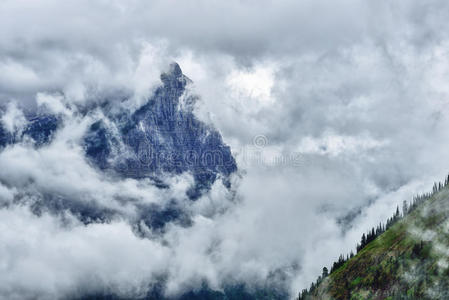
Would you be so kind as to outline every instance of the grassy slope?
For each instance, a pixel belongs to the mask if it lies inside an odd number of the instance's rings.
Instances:
[[[325,279],[314,292],[310,299],[449,299],[449,190],[445,188],[424,202],[415,210],[370,243],[355,256]]]

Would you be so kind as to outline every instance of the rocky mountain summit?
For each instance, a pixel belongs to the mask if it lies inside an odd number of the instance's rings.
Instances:
[[[194,181],[184,198],[194,201],[209,190],[214,182],[220,180],[229,190],[230,186],[230,175],[238,169],[229,147],[225,145],[219,132],[210,125],[203,123],[194,115],[194,105],[197,97],[188,93],[188,85],[192,82],[182,72],[178,64],[172,63],[168,71],[160,75],[161,84],[140,108],[132,110],[126,107],[126,99],[118,103],[108,99],[95,102],[96,104],[76,111],[77,117],[90,122],[80,142],[87,162],[99,172],[118,180],[127,179],[149,179],[157,188],[164,189],[169,188],[164,179],[183,174],[190,174]],[[57,132],[66,125],[64,116],[48,113],[28,114],[26,122],[19,131],[11,132],[0,121],[0,151],[9,145],[26,143],[37,149],[51,144]],[[79,216],[84,221],[107,219],[109,212],[77,199],[63,199],[60,195],[44,194],[38,202],[37,208],[44,206],[57,211],[68,209]],[[154,204],[142,205],[138,211],[142,220],[151,228],[160,229],[168,222],[182,220],[184,224],[189,224],[188,217],[177,203],[179,199],[174,199],[169,203],[158,205]]]
[[[229,147],[223,143],[220,133],[212,127],[203,123],[197,119],[193,112],[193,107],[195,96],[185,94],[186,88],[191,81],[182,72],[178,64],[173,63],[168,72],[161,75],[162,86],[158,87],[147,103],[131,114],[124,112],[114,113],[109,116],[110,123],[101,120],[91,125],[85,139],[86,154],[96,166],[102,169],[111,169],[125,177],[137,178],[152,177],[165,173],[172,174],[191,173],[195,181],[195,187],[188,192],[191,199],[196,199],[220,177],[229,188],[229,175],[237,169],[236,164]]]

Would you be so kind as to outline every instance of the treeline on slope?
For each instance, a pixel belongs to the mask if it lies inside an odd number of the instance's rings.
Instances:
[[[385,224],[380,223],[375,229],[374,227],[365,234],[362,235],[360,243],[357,244],[356,249],[357,253],[358,253],[379,236],[400,220],[415,210],[421,203],[430,198],[436,193],[447,187],[449,184],[449,174],[443,182],[434,183],[433,187],[431,192],[421,194],[413,197],[413,198],[409,204],[406,200],[403,201],[402,214],[400,213],[399,206],[397,206],[396,210],[392,217],[388,218]],[[349,254],[345,255],[341,254],[338,259],[332,264],[330,272],[327,267],[323,267],[322,274],[318,277],[316,281],[312,283],[309,289],[304,289],[300,292],[299,292],[297,300],[305,300],[308,295],[312,294],[323,280],[342,266],[350,259],[355,256],[352,250]]]

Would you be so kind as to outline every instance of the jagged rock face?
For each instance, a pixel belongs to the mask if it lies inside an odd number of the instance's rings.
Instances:
[[[14,132],[12,133],[5,129],[0,122],[0,148],[2,148],[9,144],[13,144],[27,138],[31,139],[36,147],[39,147],[50,142],[54,133],[59,127],[61,125],[61,121],[58,117],[50,115],[44,115],[42,116],[34,117],[28,120],[28,122],[22,132]]]
[[[183,73],[177,64],[172,64],[170,71],[161,75],[162,85],[156,89],[152,96],[143,106],[132,112],[122,106],[123,102],[106,101],[74,112],[81,120],[92,120],[81,141],[87,160],[100,171],[117,177],[138,179],[147,178],[157,187],[162,189],[169,188],[164,178],[185,173],[193,174],[194,182],[186,196],[192,200],[197,199],[207,191],[216,180],[220,180],[230,189],[229,176],[238,169],[229,147],[224,144],[218,131],[197,119],[192,110],[196,98],[185,92],[190,81]],[[26,125],[19,131],[10,134],[0,123],[0,150],[9,144],[25,141],[37,148],[50,144],[59,129],[64,126],[65,117],[47,114],[29,117]],[[44,209],[57,213],[68,209],[83,222],[88,223],[110,219],[117,212],[99,207],[95,204],[64,196],[43,192],[35,201],[32,208],[37,214]],[[137,231],[142,221],[146,226],[155,230],[163,230],[166,223],[175,222],[183,226],[190,226],[190,217],[182,205],[183,199],[169,199],[169,203],[157,204],[139,204],[136,219]]]
[[[158,87],[151,98],[141,107],[132,113],[124,110],[112,113],[101,107],[108,120],[100,120],[91,124],[84,138],[84,147],[86,155],[93,165],[104,171],[112,171],[125,178],[151,178],[163,188],[164,184],[158,180],[162,174],[175,175],[188,172],[194,176],[195,184],[187,195],[192,199],[196,199],[205,191],[219,178],[229,188],[229,175],[237,170],[236,164],[229,147],[223,143],[220,133],[212,127],[198,120],[193,112],[193,106],[196,98],[185,93],[187,86],[192,81],[182,73],[178,64],[173,63],[168,72],[161,75],[162,86]],[[37,147],[50,143],[54,134],[64,121],[58,116],[47,114],[29,118],[28,122],[23,130],[19,133],[10,133],[0,125],[0,148],[27,138]],[[89,114],[88,110],[83,114]]]
[[[152,98],[144,105],[132,114],[120,113],[109,117],[113,125],[100,121],[93,123],[85,137],[85,144],[86,154],[96,166],[102,169],[111,169],[123,176],[132,178],[155,177],[162,173],[175,174],[190,172],[195,180],[195,186],[189,192],[189,197],[195,199],[205,190],[220,176],[225,184],[228,184],[228,176],[237,169],[229,147],[224,144],[219,132],[198,120],[192,112],[194,97],[185,95],[186,86],[191,81],[182,73],[178,64],[173,64],[169,72],[161,75],[163,85],[156,90]]]
[[[53,134],[58,128],[60,125],[60,120],[55,116],[49,115],[45,115],[47,116],[42,116],[31,119],[24,130],[22,134],[23,136],[27,136],[31,138],[34,142],[37,147],[41,146],[50,142]]]
[[[9,132],[3,127],[1,123],[0,124],[0,148],[1,148],[5,146],[11,142],[11,136]]]

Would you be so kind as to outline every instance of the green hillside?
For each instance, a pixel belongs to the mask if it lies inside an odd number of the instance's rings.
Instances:
[[[327,277],[327,268],[309,290],[301,292],[299,296],[299,300],[308,299],[449,299],[449,193],[448,180],[443,184],[434,185],[433,193],[416,198],[410,208],[406,208],[405,217],[400,217],[397,212],[392,219],[390,226],[364,246],[356,255],[348,259],[340,258],[340,262],[334,263],[337,267]]]

